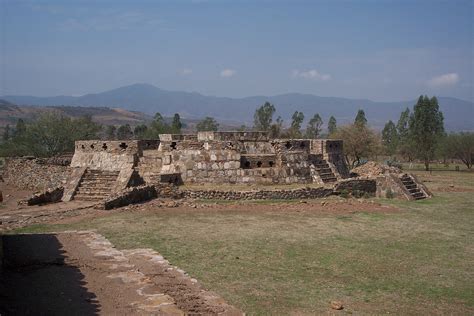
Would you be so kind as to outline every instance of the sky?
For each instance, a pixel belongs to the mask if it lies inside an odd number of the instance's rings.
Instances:
[[[16,1],[0,0],[0,95],[80,95],[100,92],[135,83],[148,83],[167,90],[191,91],[209,95],[235,97],[258,95],[272,95],[295,92],[327,96],[370,99],[376,101],[391,101],[412,100],[423,94],[455,97],[474,102],[474,0],[426,1],[405,1],[371,0],[349,1],[146,1],[142,0],[88,1]]]

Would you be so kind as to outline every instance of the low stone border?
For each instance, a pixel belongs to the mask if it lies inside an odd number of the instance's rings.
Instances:
[[[306,188],[287,190],[268,190],[246,191],[230,191],[208,190],[184,190],[183,192],[184,198],[199,199],[233,200],[264,200],[281,199],[285,200],[296,199],[311,199],[327,197],[333,193],[333,189],[324,187],[312,188]]]
[[[63,196],[64,191],[64,187],[58,187],[54,189],[49,189],[43,192],[34,194],[34,195],[27,199],[18,202],[19,205],[25,204],[29,206],[36,205],[40,205],[52,203],[60,202]]]

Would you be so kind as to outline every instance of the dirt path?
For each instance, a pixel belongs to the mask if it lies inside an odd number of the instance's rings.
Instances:
[[[240,311],[227,304],[218,296],[201,288],[198,282],[167,262],[162,256],[150,249],[137,249],[125,251],[116,250],[104,237],[93,232],[70,232],[55,234],[10,235],[3,236],[4,266],[0,276],[0,315],[7,315],[148,315],[152,314],[167,315],[201,314],[218,315],[242,315]]]

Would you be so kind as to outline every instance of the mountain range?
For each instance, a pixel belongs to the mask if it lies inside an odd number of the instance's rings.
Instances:
[[[45,97],[6,95],[0,98],[19,105],[56,106],[66,105],[71,106],[104,107],[122,108],[131,111],[142,112],[149,116],[159,111],[162,115],[168,116],[178,113],[185,118],[196,119],[211,116],[217,119],[251,124],[255,109],[267,101],[275,105],[278,115],[288,122],[295,110],[303,112],[307,119],[318,112],[326,123],[332,114],[340,124],[351,122],[359,109],[363,109],[371,126],[381,129],[388,120],[397,121],[401,111],[408,107],[412,108],[417,100],[386,102],[378,102],[365,99],[354,99],[335,97],[323,97],[309,94],[291,93],[272,96],[256,96],[236,98],[208,96],[193,92],[174,91],[164,90],[149,84],[133,84],[108,91],[80,96],[61,96]],[[450,131],[474,130],[474,102],[448,97],[438,97],[440,108],[444,115],[446,129]]]

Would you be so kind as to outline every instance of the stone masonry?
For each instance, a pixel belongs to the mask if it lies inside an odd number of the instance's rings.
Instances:
[[[71,175],[66,183],[63,200],[67,201],[75,198],[86,199],[102,199],[114,193],[122,191],[130,186],[169,183],[183,184],[190,183],[234,184],[302,184],[317,183],[322,185],[335,182],[348,177],[348,170],[344,161],[342,151],[342,140],[308,139],[270,139],[266,132],[199,132],[198,134],[186,135],[162,134],[158,140],[100,141],[76,141],[75,152],[71,162]]]

